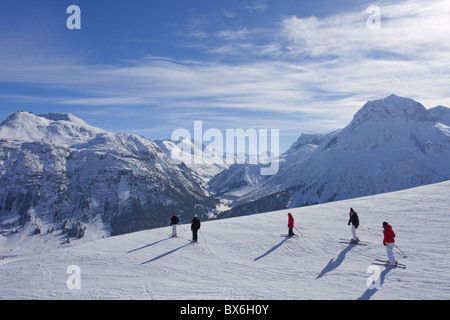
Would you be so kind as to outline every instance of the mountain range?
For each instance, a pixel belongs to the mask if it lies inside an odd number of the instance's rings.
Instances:
[[[102,224],[114,235],[152,228],[167,226],[171,212],[176,211],[186,223],[196,213],[203,220],[220,217],[231,217],[389,192],[442,181],[450,179],[450,109],[442,106],[430,109],[411,99],[391,95],[383,99],[368,102],[357,112],[349,125],[342,129],[328,134],[303,134],[279,159],[279,172],[272,176],[261,176],[260,165],[235,164],[231,165],[192,165],[188,163],[175,163],[170,156],[177,144],[169,140],[153,141],[133,134],[111,133],[91,126],[73,115],[55,113],[36,115],[22,111],[13,114],[0,124],[0,230],[20,229],[27,224],[33,224],[36,230],[43,231],[69,223]]]
[[[64,221],[91,223],[98,220],[111,228],[112,234],[119,234],[167,225],[172,212],[196,214],[205,219],[217,201],[196,182],[191,171],[185,165],[175,165],[169,157],[152,141],[135,135],[119,133],[111,133],[90,126],[80,119],[70,114],[53,114],[35,115],[21,111],[10,116],[0,124],[0,222],[3,227],[19,227],[29,222],[36,224],[36,228],[46,230],[53,225],[60,226]]]
[[[280,157],[280,168],[279,173],[262,181],[256,186],[251,186],[233,191],[240,196],[232,202],[232,208],[227,215],[238,215],[296,207],[395,191],[438,182],[450,179],[450,109],[440,106],[427,110],[422,104],[407,98],[392,95],[382,99],[368,102],[357,112],[349,125],[342,129],[325,135],[302,135],[287,152]],[[236,181],[230,181],[228,185],[237,185]],[[227,171],[220,173],[226,179]]]

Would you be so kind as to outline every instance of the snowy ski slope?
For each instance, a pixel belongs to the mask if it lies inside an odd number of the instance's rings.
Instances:
[[[192,244],[189,225],[179,225],[178,238],[169,238],[169,227],[95,240],[81,239],[65,245],[65,237],[58,233],[31,236],[20,234],[0,237],[0,255],[5,257],[0,263],[0,299],[178,299],[186,300],[223,299],[227,300],[258,299],[281,300],[318,299],[450,299],[450,240],[448,236],[450,225],[450,181],[440,183],[392,193],[230,219],[204,222],[199,235],[200,244]],[[408,258],[396,253],[396,258],[407,265],[406,270],[379,266],[378,273],[367,272],[375,258],[386,258],[385,248],[382,244],[382,225],[383,220],[389,222],[397,234],[396,243]],[[350,238],[351,234],[347,221],[350,206],[358,212],[361,224],[357,234],[368,246],[357,246],[339,243],[340,238]],[[279,236],[287,232],[287,212],[292,212],[296,226],[305,236],[289,239]],[[380,279],[378,288],[368,289],[369,276]],[[73,273],[69,266],[77,266],[79,273]]]

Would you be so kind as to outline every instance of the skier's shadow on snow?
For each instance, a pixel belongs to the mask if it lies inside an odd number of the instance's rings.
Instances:
[[[254,259],[254,261],[257,261],[268,255],[277,249],[281,246],[284,245],[282,244],[290,238],[288,237],[286,237],[286,238],[282,240],[279,244],[276,245],[260,256]]]
[[[167,256],[177,251],[193,244],[192,242],[179,247],[167,252],[160,255],[152,259],[142,263],[140,264],[143,265],[152,262]]]
[[[164,241],[170,240],[173,237],[168,237],[170,238],[163,239],[150,244],[148,244],[144,246],[128,251],[127,253],[131,253],[139,250],[144,249],[151,246],[155,245]]]
[[[346,255],[354,246],[353,244],[349,244],[344,250],[343,249],[336,259],[332,258],[316,278],[317,279],[318,279],[325,275],[325,274],[334,270],[340,266],[344,260]]]
[[[384,270],[380,273],[380,277],[379,280],[380,280],[380,284],[378,288],[374,288],[372,289],[368,288],[362,295],[362,296],[357,299],[360,300],[368,300],[380,289],[384,282],[384,280],[386,276],[391,270],[396,269],[393,267],[386,266]]]

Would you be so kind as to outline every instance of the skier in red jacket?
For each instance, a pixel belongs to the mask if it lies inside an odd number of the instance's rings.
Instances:
[[[383,243],[386,247],[387,254],[388,258],[388,263],[392,265],[396,265],[398,263],[395,259],[393,251],[392,251],[395,244],[395,234],[393,230],[391,224],[390,226],[387,222],[383,222],[383,224],[384,232],[383,230],[384,236]]]
[[[289,231],[288,235],[291,237],[292,236],[294,236],[293,230],[294,226],[294,219],[291,213],[288,213],[288,225]]]

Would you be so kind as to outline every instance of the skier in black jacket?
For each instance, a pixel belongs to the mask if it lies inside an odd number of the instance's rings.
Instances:
[[[350,208],[348,225],[352,224],[352,229],[351,227],[352,234],[352,238],[351,242],[359,242],[359,239],[356,234],[356,231],[359,225],[359,218],[357,214],[353,209],[354,208]]]
[[[198,241],[198,237],[197,233],[201,226],[201,223],[197,216],[197,214],[195,214],[191,224],[191,228],[193,235],[193,242],[197,242]]]

